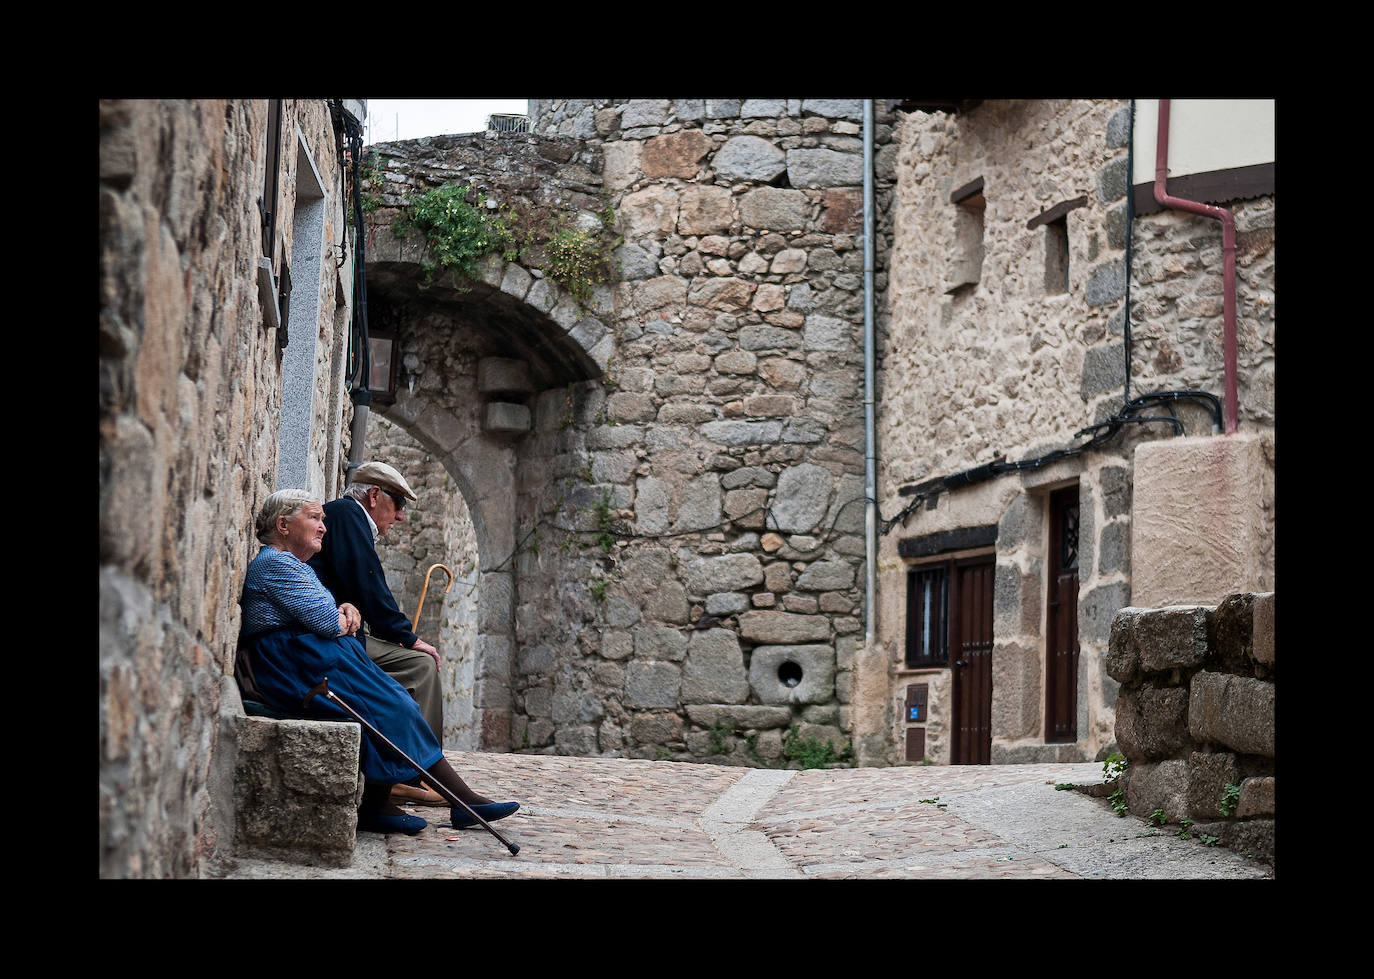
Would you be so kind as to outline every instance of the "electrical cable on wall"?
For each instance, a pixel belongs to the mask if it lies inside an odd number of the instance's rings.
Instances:
[[[370,402],[370,397],[365,402],[359,402],[357,395],[368,394],[369,361],[364,221],[361,205],[361,184],[360,177],[362,150],[362,129],[356,119],[345,115],[343,123],[348,136],[353,190],[354,258],[354,323],[357,327],[350,331],[349,352],[346,385],[356,404]]]
[[[1173,410],[1173,403],[1190,402],[1206,405],[1212,417],[1214,430],[1219,430],[1222,423],[1222,410],[1220,400],[1209,392],[1193,390],[1154,392],[1140,396],[1125,403],[1118,413],[1105,421],[1088,426],[1075,433],[1074,438],[1088,436],[1088,440],[1082,444],[1052,451],[1043,455],[1014,462],[996,458],[991,462],[950,475],[929,480],[902,489],[900,494],[914,496],[913,500],[891,519],[880,520],[882,534],[886,536],[897,523],[905,524],[910,516],[925,501],[944,492],[981,482],[1009,473],[1033,470],[1101,447],[1122,431],[1126,424],[1160,422],[1170,424],[1175,435],[1182,435],[1185,428]],[[1161,404],[1169,411],[1169,415],[1140,415],[1136,413]]]
[[[350,339],[346,383],[354,409],[346,483],[350,482],[354,471],[361,465],[371,396],[368,386],[370,375],[370,356],[367,308],[365,235],[361,198],[362,127],[357,119],[346,113],[343,120],[349,141],[353,191],[354,238],[353,315],[350,325]]]

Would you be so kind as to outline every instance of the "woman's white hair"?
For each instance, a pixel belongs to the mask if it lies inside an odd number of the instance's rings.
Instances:
[[[284,489],[271,494],[264,503],[256,519],[255,532],[260,543],[268,544],[274,541],[277,535],[276,523],[279,517],[286,517],[289,521],[308,503],[318,502],[313,494],[304,489]]]

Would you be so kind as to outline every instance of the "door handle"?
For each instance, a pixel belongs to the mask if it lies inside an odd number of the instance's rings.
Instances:
[[[965,667],[969,665],[969,662],[966,660],[957,660],[955,665],[961,667]]]

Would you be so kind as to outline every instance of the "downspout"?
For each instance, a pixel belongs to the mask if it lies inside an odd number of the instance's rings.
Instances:
[[[360,326],[358,368],[351,393],[354,410],[350,439],[350,448],[345,485],[351,483],[353,474],[362,462],[371,396],[368,386],[370,374],[370,347],[368,333],[365,267],[366,259],[366,234],[361,203],[360,174],[363,148],[361,127],[356,121],[349,130],[350,148],[353,158],[352,172],[355,233],[354,284],[354,314]]]
[[[1132,360],[1131,307],[1131,293],[1134,211],[1134,116],[1136,99],[1129,101],[1128,121],[1127,166],[1125,232],[1125,275],[1123,332],[1125,351],[1125,379],[1123,401],[1123,408],[1130,403]]]
[[[1154,194],[1156,201],[1166,207],[1210,217],[1221,221],[1224,274],[1224,368],[1225,372],[1224,417],[1225,435],[1236,434],[1238,422],[1236,315],[1236,276],[1235,267],[1236,237],[1234,217],[1230,210],[1168,195],[1166,188],[1167,178],[1168,143],[1170,100],[1160,99],[1158,103],[1158,116]]]
[[[877,553],[877,517],[874,403],[874,235],[875,219],[873,201],[873,99],[865,99],[863,114],[863,156],[864,324],[864,408],[865,440],[865,535],[866,557],[865,622],[865,648],[871,651],[874,647],[876,627]]]

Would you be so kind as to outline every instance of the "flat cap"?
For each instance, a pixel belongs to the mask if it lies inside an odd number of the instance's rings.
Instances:
[[[376,485],[391,492],[404,496],[414,502],[417,498],[405,479],[396,469],[382,462],[370,461],[359,466],[353,473],[352,482],[358,484]]]

